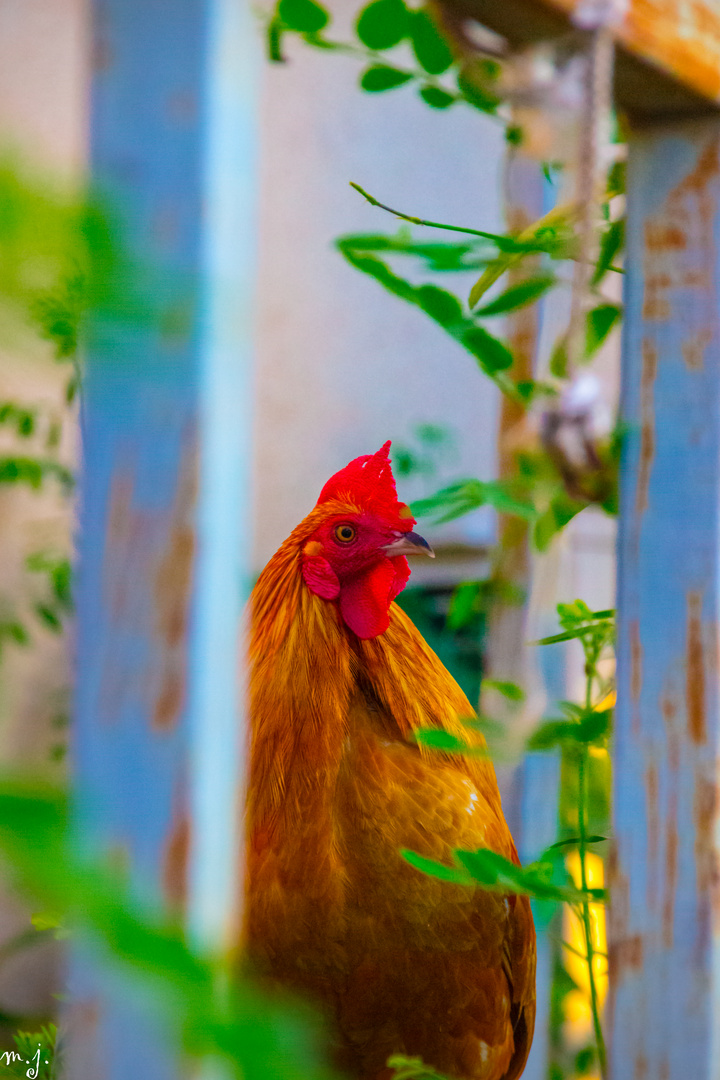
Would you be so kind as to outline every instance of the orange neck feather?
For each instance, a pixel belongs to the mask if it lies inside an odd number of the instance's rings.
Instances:
[[[292,813],[300,812],[305,799],[333,786],[334,769],[339,762],[352,684],[350,643],[336,605],[310,593],[302,577],[301,564],[303,547],[328,510],[316,508],[292,533],[263,570],[253,592],[250,649],[250,697],[251,727],[250,824],[256,826],[268,819],[276,819],[285,808]]]
[[[370,640],[359,640],[343,623],[336,604],[313,594],[304,583],[301,567],[303,548],[328,510],[327,506],[316,507],[283,544],[264,569],[253,591],[250,651],[251,748],[249,822],[251,829],[275,822],[286,813],[299,818],[312,803],[313,813],[330,809],[347,726],[349,707],[360,673],[372,685],[373,691],[395,719],[401,739],[421,727],[441,727],[460,736],[469,744],[484,748],[484,739],[462,722],[475,714],[464,693],[398,605],[391,604],[389,630]],[[481,756],[463,765],[474,775],[481,775],[489,794],[497,790],[492,764]]]

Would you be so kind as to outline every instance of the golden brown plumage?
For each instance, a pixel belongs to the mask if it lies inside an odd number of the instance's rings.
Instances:
[[[264,569],[254,591],[251,643],[251,766],[249,787],[246,934],[249,955],[262,975],[312,996],[327,1010],[337,1033],[338,1059],[350,1074],[370,1080],[389,1075],[384,1064],[393,1052],[416,1056],[446,1075],[471,1080],[514,1080],[522,1071],[533,1034],[535,939],[528,899],[475,890],[425,876],[400,858],[401,847],[450,863],[452,850],[487,847],[516,860],[515,849],[502,813],[494,771],[487,759],[451,757],[420,749],[411,737],[416,728],[434,726],[469,737],[461,721],[474,713],[466,697],[399,606],[386,602],[387,629],[377,634],[376,578],[368,625],[340,595],[331,600],[320,594],[331,574],[316,561],[327,556],[339,577],[339,588],[365,604],[364,578],[345,577],[345,562],[333,562],[326,525],[349,521],[359,533],[376,527],[382,508],[353,487],[330,493],[295,530]],[[391,519],[390,539],[407,532],[413,521],[398,503],[401,517]],[[377,558],[397,564],[385,547]],[[348,626],[348,619],[369,636],[362,638]],[[392,596],[398,580],[381,593]]]

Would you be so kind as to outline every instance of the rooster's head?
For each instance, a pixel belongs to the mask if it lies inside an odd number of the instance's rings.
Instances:
[[[434,555],[429,544],[412,529],[416,522],[408,506],[399,502],[389,456],[390,441],[374,454],[358,457],[333,476],[324,486],[312,516],[314,530],[302,547],[302,570],[305,583],[310,591],[328,601],[337,602],[344,622],[360,639],[373,638],[384,632],[389,625],[389,604],[406,585],[410,572],[405,555],[418,554]]]

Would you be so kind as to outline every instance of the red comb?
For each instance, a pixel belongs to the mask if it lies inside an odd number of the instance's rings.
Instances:
[[[331,500],[350,501],[390,521],[400,531],[409,531],[415,523],[406,505],[398,501],[396,486],[389,457],[391,442],[389,439],[375,454],[357,457],[330,478],[321,491],[318,504]]]

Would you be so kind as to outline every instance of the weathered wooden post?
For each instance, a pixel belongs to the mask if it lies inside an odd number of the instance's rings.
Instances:
[[[720,1074],[720,800],[717,787],[720,756],[720,677],[718,659],[720,560],[720,8],[711,0],[629,0],[615,4],[616,99],[630,117],[623,388],[624,448],[620,524],[618,690],[614,764],[614,848],[610,934],[611,991],[607,1009],[612,1080],[717,1080]],[[573,11],[611,6],[582,0],[463,0],[462,8],[519,47],[565,34]]]
[[[78,598],[78,676],[75,757],[78,820],[86,840],[98,850],[113,851],[128,864],[137,893],[183,911],[192,938],[202,947],[222,952],[237,926],[239,830],[243,739],[238,626],[246,588],[248,532],[249,387],[253,261],[254,127],[254,47],[257,36],[245,0],[94,0],[95,41],[91,115],[91,180],[119,221],[118,242],[130,268],[116,299],[141,294],[152,310],[95,313],[88,343],[83,393],[83,466]],[[141,1005],[133,1007],[108,972],[79,964],[73,1078],[176,1078],[179,1066]]]
[[[615,862],[612,874],[611,997],[613,1077],[679,1079],[691,1074],[701,1080],[720,1077],[719,959],[720,939],[720,889],[718,771],[720,736],[718,637],[720,587],[720,115],[697,121],[660,121],[634,129],[630,144],[623,414],[627,430],[623,467],[619,592],[618,716],[615,743]]]

